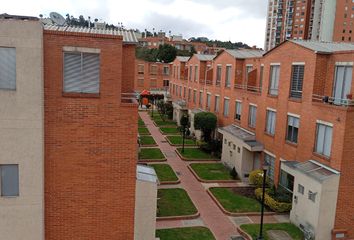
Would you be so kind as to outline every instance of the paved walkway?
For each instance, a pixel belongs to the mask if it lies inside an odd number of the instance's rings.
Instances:
[[[176,147],[171,146],[166,142],[164,137],[153,123],[147,112],[139,112],[140,116],[161,150],[165,155],[167,159],[167,163],[171,166],[178,175],[181,181],[181,183],[177,185],[163,185],[158,188],[173,188],[180,187],[186,190],[199,211],[200,215],[200,218],[193,220],[188,220],[158,221],[156,225],[156,229],[170,228],[188,226],[206,226],[212,231],[217,240],[229,240],[231,236],[237,236],[239,235],[236,229],[237,221],[224,214],[217,206],[206,192],[205,189],[212,186],[236,186],[240,183],[222,184],[213,183],[209,184],[201,183],[194,177],[187,167],[189,163],[180,159],[175,152]],[[269,217],[268,222],[277,222],[277,220]],[[249,218],[250,222],[254,222],[252,220],[258,220]]]

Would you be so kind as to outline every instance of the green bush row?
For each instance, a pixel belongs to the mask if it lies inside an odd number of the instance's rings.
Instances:
[[[293,204],[284,202],[279,202],[270,196],[268,193],[271,190],[267,189],[266,189],[264,202],[265,200],[265,205],[273,211],[278,213],[289,212],[291,209]],[[262,200],[262,188],[257,188],[255,191],[255,195],[257,199]]]

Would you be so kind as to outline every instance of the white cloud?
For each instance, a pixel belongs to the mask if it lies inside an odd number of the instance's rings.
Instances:
[[[219,0],[211,1],[189,0],[78,0],[63,0],[59,1],[37,0],[32,1],[24,0],[5,1],[1,5],[1,11],[11,14],[16,14],[37,16],[41,13],[47,15],[52,11],[56,11],[64,15],[68,13],[75,16],[82,15],[100,19],[115,24],[122,22],[127,28],[138,28],[142,30],[145,28],[151,29],[155,27],[157,32],[159,29],[167,31],[171,29],[174,34],[183,34],[187,38],[193,36],[204,36],[213,39],[237,41],[241,41],[251,45],[263,46],[264,38],[266,3],[258,4],[254,4],[260,0]]]

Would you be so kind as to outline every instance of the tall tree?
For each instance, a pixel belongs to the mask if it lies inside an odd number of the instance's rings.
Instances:
[[[210,142],[211,138],[211,133],[215,130],[217,122],[217,118],[215,114],[210,112],[201,112],[194,115],[194,128],[198,130],[201,130],[203,134],[203,138],[205,142]]]

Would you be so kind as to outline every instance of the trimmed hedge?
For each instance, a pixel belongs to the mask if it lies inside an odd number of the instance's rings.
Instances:
[[[293,204],[284,202],[279,202],[272,198],[268,193],[270,190],[271,189],[266,189],[265,196],[265,205],[273,211],[280,213],[287,212],[291,211],[292,205]],[[257,199],[262,200],[262,188],[257,188],[255,191],[255,195]]]

